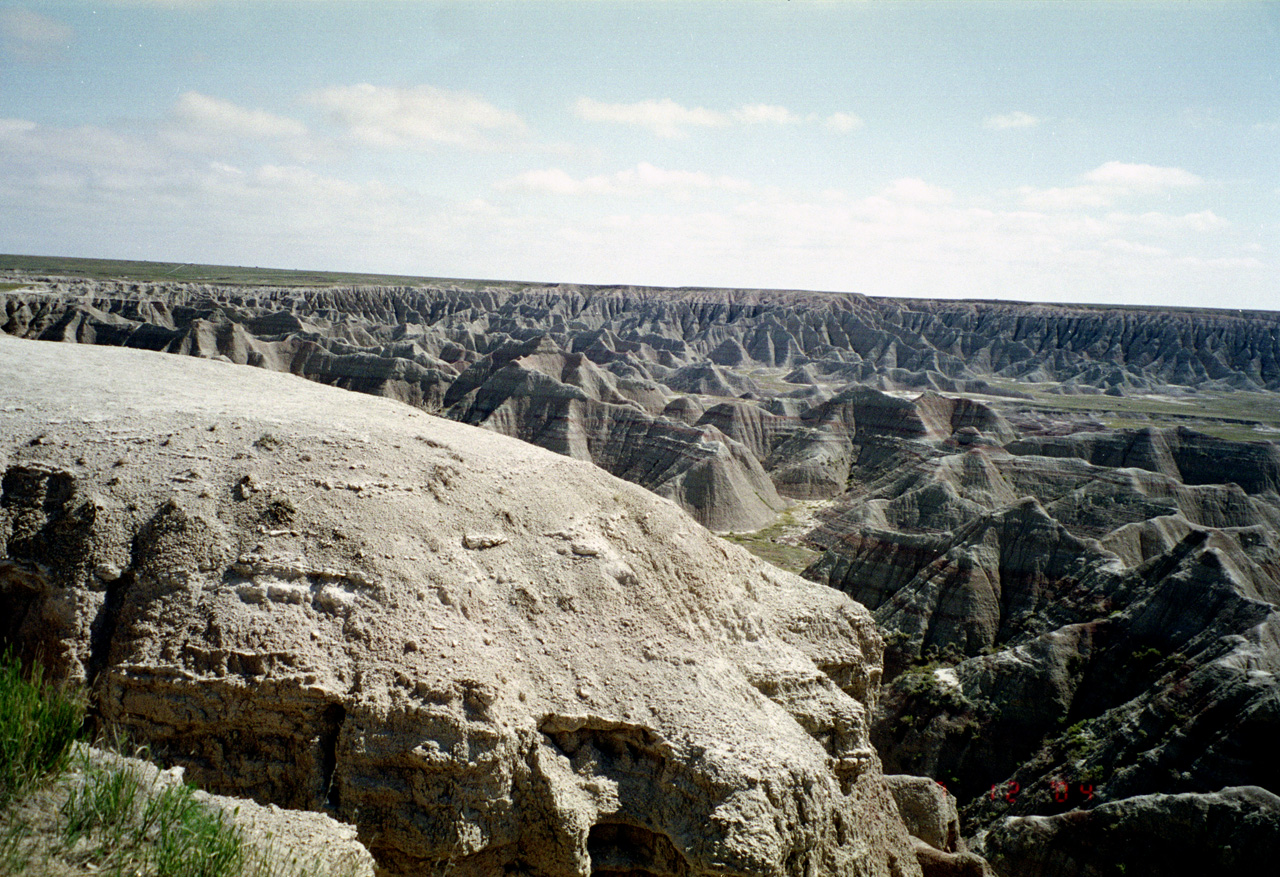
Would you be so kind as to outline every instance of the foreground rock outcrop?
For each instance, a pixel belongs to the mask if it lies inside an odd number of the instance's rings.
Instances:
[[[771,568],[705,532],[673,504],[580,462],[379,399],[208,360],[0,338],[0,619],[0,636],[66,679],[90,684],[96,714],[211,791],[329,813],[354,825],[386,873],[734,875],[907,875],[920,873],[914,849],[870,746],[869,725],[879,688],[881,641],[867,612],[844,595]]]

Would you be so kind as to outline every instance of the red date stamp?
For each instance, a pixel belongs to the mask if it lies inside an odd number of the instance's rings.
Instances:
[[[1094,783],[1071,783],[1061,779],[1054,779],[1049,781],[1049,789],[1055,802],[1060,803],[1076,802],[1082,804],[1094,798]],[[1008,804],[1015,804],[1022,789],[1017,781],[1007,781],[1003,783],[991,785],[989,796],[991,801],[1002,801]],[[944,791],[948,791],[945,782],[935,781]]]
[[[1065,781],[1055,779],[1050,782],[1050,787],[1055,801],[1059,803],[1065,803],[1070,800],[1073,790],[1072,786]],[[1092,783],[1079,783],[1075,787],[1079,794],[1081,802],[1093,800],[1094,787]]]

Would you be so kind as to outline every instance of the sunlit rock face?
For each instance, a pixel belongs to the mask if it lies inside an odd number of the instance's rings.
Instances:
[[[386,873],[530,874],[887,875],[919,873],[913,848],[868,739],[879,684],[881,641],[866,611],[842,594],[774,569],[707,533],[674,504],[581,462],[383,400],[209,360],[0,338],[3,475],[0,502],[0,595],[5,641],[48,664],[57,677],[89,683],[97,716],[213,791],[330,813],[351,823]]]

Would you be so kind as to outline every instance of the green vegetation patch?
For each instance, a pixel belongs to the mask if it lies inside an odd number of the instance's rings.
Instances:
[[[72,778],[50,841],[44,844],[44,856],[68,867],[99,873],[126,875],[143,874],[158,877],[235,877],[243,872],[247,850],[239,831],[225,821],[224,814],[197,801],[192,787],[181,783],[164,786],[146,782],[138,769],[125,764],[101,765],[86,758],[78,777]]]
[[[822,555],[818,551],[780,541],[782,537],[795,531],[798,525],[792,509],[787,509],[769,526],[753,532],[720,534],[724,539],[742,547],[755,556],[787,571],[799,574]]]
[[[7,806],[13,799],[66,768],[72,746],[83,725],[84,707],[82,700],[61,689],[44,684],[40,665],[34,666],[29,674],[24,674],[21,664],[12,654],[6,653],[0,660],[0,808]]]
[[[934,714],[945,711],[954,715],[972,711],[975,706],[963,694],[957,686],[947,684],[939,680],[936,672],[941,665],[931,663],[912,667],[897,678],[893,683],[895,690],[913,702],[919,712]]]
[[[0,272],[21,272],[34,276],[62,276],[88,279],[151,282],[175,281],[248,286],[307,287],[376,285],[381,286],[415,286],[440,283],[474,289],[496,286],[504,288],[524,288],[535,284],[506,281],[471,280],[363,273],[280,269],[238,266],[220,266],[199,264],[13,255],[0,255]],[[14,283],[9,288],[16,289],[25,284]]]
[[[95,751],[77,741],[85,714],[83,697],[44,683],[38,667],[25,675],[19,661],[7,653],[0,660],[0,877],[25,875],[133,877],[341,877],[355,873],[356,865],[334,874],[316,858],[306,861],[278,852],[272,843],[262,847],[251,844],[220,808],[200,800],[193,786],[162,777],[142,762]]]
[[[1216,437],[1239,441],[1280,440],[1280,399],[1275,394],[1252,392],[1207,392],[1177,400],[1165,399],[1148,396],[1116,396],[1098,395],[1060,396],[1041,391],[1042,385],[1023,385],[1023,390],[1034,395],[1034,401],[996,402],[1004,413],[1020,409],[1096,416],[1110,429],[1133,429],[1155,426],[1185,426]]]

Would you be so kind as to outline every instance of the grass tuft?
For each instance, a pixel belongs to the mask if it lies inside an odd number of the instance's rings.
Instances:
[[[264,848],[251,843],[223,810],[200,799],[192,786],[165,777],[140,761],[93,750],[75,741],[83,726],[84,700],[44,681],[39,667],[24,675],[20,662],[7,652],[0,657],[0,837],[0,877],[27,875],[137,877],[344,877],[360,872],[357,862],[326,868],[318,857],[305,861],[267,844]]]
[[[44,684],[42,667],[37,664],[25,676],[20,661],[7,651],[0,659],[0,810],[28,790],[65,769],[68,763],[72,745],[83,727],[84,705],[82,700],[69,694],[64,689]]]

